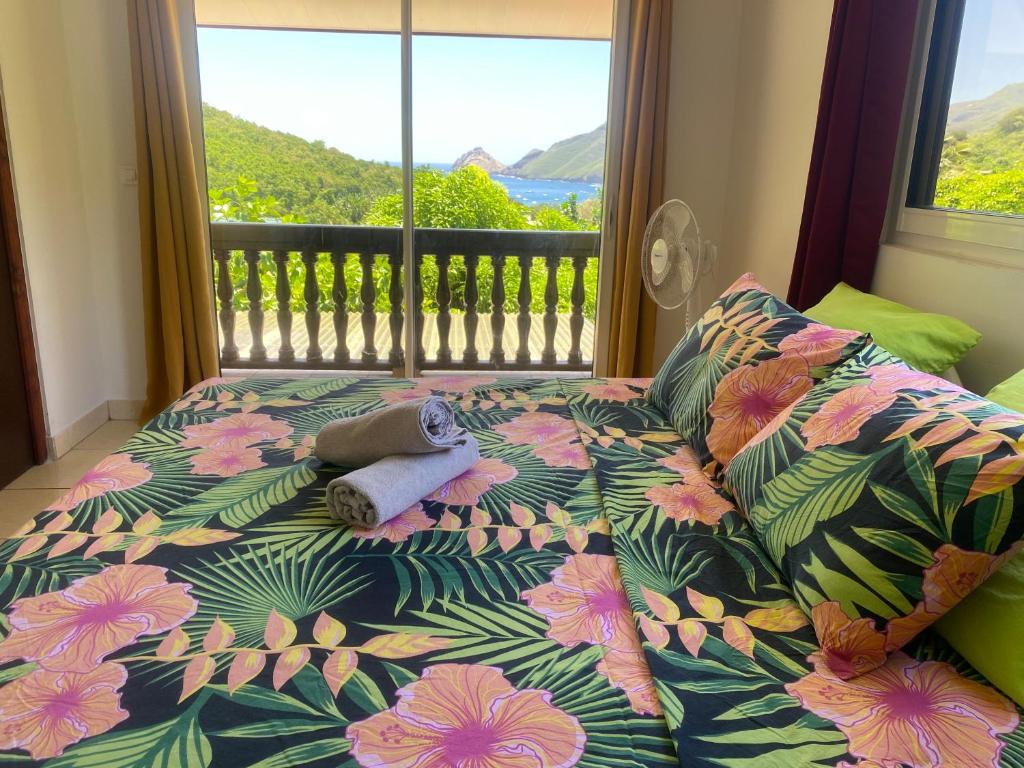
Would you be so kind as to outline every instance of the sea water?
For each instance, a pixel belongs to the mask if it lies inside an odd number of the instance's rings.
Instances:
[[[527,206],[542,204],[557,206],[569,199],[570,194],[575,193],[578,201],[582,202],[595,196],[602,185],[584,182],[549,179],[531,179],[507,176],[498,174],[490,174],[493,180],[505,186],[511,198]],[[452,163],[415,163],[415,167],[429,166],[447,173],[452,170]]]

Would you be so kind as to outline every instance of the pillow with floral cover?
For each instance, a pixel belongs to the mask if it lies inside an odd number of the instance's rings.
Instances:
[[[648,391],[648,400],[668,417],[679,434],[694,448],[706,472],[716,479],[737,451],[776,415],[808,391],[810,387],[869,341],[869,337],[856,331],[840,330],[812,321],[771,294],[747,272],[728,288],[685,334],[656,375]]]
[[[937,377],[917,371],[872,343],[775,418],[739,452],[727,470],[725,484],[748,517],[766,551],[783,572],[817,631],[822,659],[839,678],[847,679],[871,670],[963,599],[1021,547],[1024,529],[1024,417]]]

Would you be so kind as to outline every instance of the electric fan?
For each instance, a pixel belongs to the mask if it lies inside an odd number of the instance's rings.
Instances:
[[[702,238],[700,228],[692,210],[684,201],[673,199],[661,205],[655,212],[647,226],[643,243],[642,274],[646,290],[656,304],[665,309],[675,309],[685,304],[685,329],[689,328],[696,318],[694,312],[699,305],[698,289],[702,278],[709,273],[717,257],[717,246]]]

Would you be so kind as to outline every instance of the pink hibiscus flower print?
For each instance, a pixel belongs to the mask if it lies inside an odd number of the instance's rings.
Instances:
[[[415,380],[417,387],[422,387],[429,390],[450,393],[463,394],[473,389],[493,384],[497,381],[496,377],[485,375],[440,375],[420,378]]]
[[[42,668],[54,671],[87,672],[98,667],[107,655],[132,644],[141,636],[158,634],[181,624],[195,613],[198,603],[187,594],[192,585],[166,582],[166,568],[148,565],[127,564],[110,566],[96,574],[78,579],[64,590],[18,600],[9,615],[11,631],[0,644],[0,662],[19,658],[37,662]]]
[[[649,388],[652,381],[652,377],[626,377],[622,378],[617,378],[612,380],[645,391]]]
[[[915,768],[937,768],[944,766],[997,767],[1004,744],[997,736],[1015,730],[1019,723],[1018,713],[1012,704],[992,688],[961,677],[949,664],[933,661],[917,661],[897,651],[885,665],[847,681],[817,671],[785,686],[788,693],[799,699],[804,708],[834,723],[847,736],[849,754],[878,762],[890,761]]]
[[[806,440],[806,450],[811,451],[825,445],[841,445],[859,437],[860,429],[870,417],[883,411],[895,402],[895,393],[880,393],[868,385],[858,385],[842,389],[825,402],[818,411],[811,415],[799,430]]]
[[[352,528],[352,534],[354,538],[364,538],[374,540],[383,538],[393,543],[401,543],[417,532],[428,530],[437,523],[425,513],[422,503],[417,503],[397,516],[372,529],[366,529]]]
[[[579,441],[560,442],[546,443],[535,449],[532,453],[550,467],[563,467],[579,469],[588,469],[592,466],[585,448]]]
[[[905,365],[894,363],[868,368],[866,372],[872,381],[871,387],[880,392],[891,393],[905,389],[916,390],[956,392],[963,391],[961,387],[937,376],[912,369]]]
[[[636,650],[632,651],[609,650],[596,666],[597,672],[608,678],[609,684],[624,691],[634,712],[641,715],[660,715],[662,710],[657,697],[651,673],[638,641]]]
[[[625,402],[642,397],[644,392],[638,392],[630,386],[623,380],[612,379],[601,383],[583,386],[581,389],[593,399],[598,400],[606,400],[620,402]]]
[[[676,472],[686,481],[696,483],[706,481],[706,477],[695,452],[687,445],[683,445],[675,450],[671,455],[658,459],[657,463],[666,468]]]
[[[820,650],[810,655],[808,659],[818,671],[830,673],[842,679],[849,679],[881,666],[886,660],[885,635],[875,629],[875,620],[868,618],[852,619],[846,615],[838,602],[828,601],[812,606],[812,620],[820,645]]]
[[[546,636],[567,647],[573,647],[582,642],[597,644],[624,651],[634,650],[638,638],[615,558],[609,555],[575,554],[567,557],[565,563],[552,571],[552,581],[522,592],[522,597],[532,609],[545,616],[551,626]]]
[[[781,430],[783,426],[791,416],[799,402],[799,400],[792,403],[777,414],[774,418],[769,421],[767,425],[754,435],[741,449],[739,453],[742,453],[764,442]]]
[[[144,462],[134,462],[130,454],[113,454],[103,459],[87,472],[64,494],[53,504],[48,507],[49,510],[70,511],[85,501],[102,496],[107,493],[127,490],[138,486],[151,479],[152,474],[148,469],[148,464]]]
[[[233,477],[245,471],[267,466],[261,459],[262,452],[256,447],[234,447],[229,445],[222,447],[205,450],[191,457],[190,461],[192,465],[191,474],[202,475],[214,475],[222,477]]]
[[[128,717],[128,712],[120,707],[120,690],[128,675],[123,665],[107,662],[85,673],[59,672],[36,669],[0,688],[0,749],[24,749],[36,760],[59,756],[68,745],[108,731]]]
[[[507,442],[514,445],[538,445],[550,443],[562,443],[577,438],[578,434],[574,422],[555,414],[543,412],[527,412],[513,418],[509,422],[493,426],[492,430],[504,436]]]
[[[731,294],[749,290],[756,290],[761,292],[768,293],[768,290],[761,284],[757,280],[751,271],[742,275],[722,293],[722,298]]]
[[[389,404],[394,404],[422,399],[430,396],[434,393],[429,389],[421,386],[417,386],[412,388],[389,390],[380,393],[380,399]]]
[[[961,549],[951,544],[943,544],[933,554],[933,563],[924,570],[922,584],[922,597],[911,614],[890,619],[886,627],[887,644],[886,649],[890,651],[900,648],[923,630],[949,611],[979,586],[1021,549],[1019,543],[998,557],[982,552]]]
[[[707,437],[707,446],[712,455],[724,468],[742,447],[784,409],[804,395],[813,384],[806,361],[798,356],[784,356],[753,365],[743,365],[725,375],[717,386],[709,412],[714,421]]]
[[[293,428],[285,422],[263,414],[249,413],[238,413],[203,424],[185,426],[183,431],[187,438],[179,444],[184,448],[212,448],[247,447],[255,443],[283,438],[293,433]]]
[[[782,339],[778,346],[779,351],[785,354],[797,354],[803,357],[810,366],[824,365],[839,360],[843,349],[862,334],[856,331],[838,329],[822,324],[812,323],[803,329]]]
[[[692,520],[708,525],[716,525],[724,514],[732,510],[734,506],[721,496],[710,485],[694,485],[683,483],[676,483],[670,486],[656,486],[647,490],[644,497],[661,508],[666,517],[678,521]]]
[[[243,381],[245,377],[235,377],[231,376],[227,377],[219,376],[221,377],[212,377],[204,380],[198,383],[186,391],[186,394],[196,393],[210,387],[222,385],[229,385]]]
[[[510,481],[518,475],[517,469],[498,459],[490,458],[481,458],[471,468],[461,475],[447,482],[427,498],[454,506],[470,506],[478,503],[482,495],[495,485]]]
[[[424,669],[421,678],[397,690],[398,701],[395,706],[348,726],[345,736],[352,742],[351,753],[360,766],[403,768],[570,768],[582,757],[586,736],[577,719],[551,704],[551,693],[536,689],[518,690],[504,677],[501,668],[468,664],[439,664]]]

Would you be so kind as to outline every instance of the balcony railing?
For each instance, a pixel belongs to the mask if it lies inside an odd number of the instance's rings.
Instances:
[[[399,369],[404,366],[403,333],[402,234],[399,228],[349,226],[213,222],[211,228],[221,335],[221,364],[227,368],[278,368],[363,370]],[[414,287],[418,369],[590,370],[594,325],[584,312],[588,296],[583,275],[598,254],[599,232],[507,230],[416,229],[414,240]],[[530,312],[534,297],[529,275],[543,269],[543,312]],[[436,280],[429,293],[431,311],[425,313],[424,266],[428,264]],[[516,282],[514,312],[507,312],[506,282]],[[559,269],[572,275],[567,297],[559,288]],[[237,272],[244,262],[244,281],[232,281],[232,264]],[[293,296],[292,279],[301,278],[301,297]],[[271,300],[277,306],[273,314],[263,309]],[[272,299],[262,278],[273,284]],[[303,323],[296,328],[294,315],[301,314]],[[568,305],[569,312],[558,312],[559,304]]]

